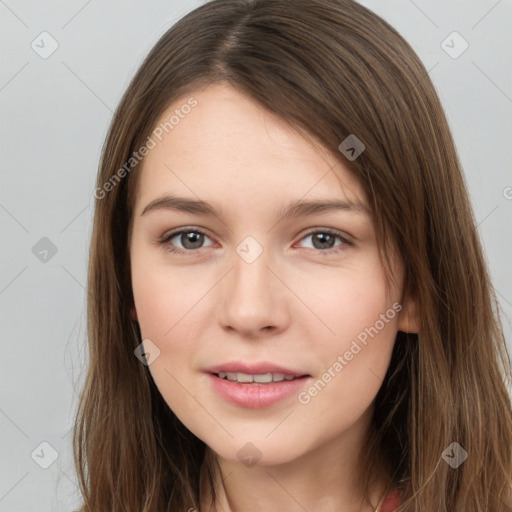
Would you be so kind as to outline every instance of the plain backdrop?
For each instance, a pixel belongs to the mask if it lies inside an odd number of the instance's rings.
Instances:
[[[1,432],[0,511],[72,511],[79,504],[71,453],[71,427],[85,362],[85,283],[95,180],[100,152],[114,109],[139,64],[158,38],[179,18],[203,2],[190,0],[116,1],[34,1],[0,0],[1,65],[0,70],[0,121],[1,167],[0,214],[2,243],[0,277],[1,339],[0,428]],[[511,150],[512,132],[511,1],[414,0],[374,1],[361,1],[388,21],[411,43],[429,71],[445,108],[465,173],[486,255],[501,306],[506,335],[510,348],[512,307],[512,189]]]

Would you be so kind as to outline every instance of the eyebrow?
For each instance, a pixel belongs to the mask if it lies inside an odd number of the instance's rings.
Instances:
[[[341,201],[337,199],[325,199],[306,201],[300,200],[292,201],[279,210],[279,219],[285,219],[324,213],[332,211],[345,211],[365,213],[369,213],[369,208],[360,202],[355,201]],[[206,215],[218,217],[222,215],[212,204],[206,201],[170,195],[165,195],[150,202],[142,211],[141,216],[151,211],[164,210],[171,210],[199,215]]]

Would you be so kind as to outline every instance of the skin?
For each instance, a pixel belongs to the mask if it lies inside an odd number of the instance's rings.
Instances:
[[[361,186],[348,170],[317,144],[311,143],[285,122],[227,84],[215,84],[177,99],[160,118],[166,119],[192,95],[199,103],[145,158],[138,185],[130,247],[135,312],[144,339],[150,339],[161,352],[148,368],[165,401],[187,428],[207,444],[222,470],[221,501],[216,510],[253,512],[263,510],[368,511],[373,509],[359,505],[362,497],[360,459],[376,395],[387,371],[397,330],[415,330],[414,303],[402,303],[403,268],[397,258],[393,269],[396,283],[387,288],[372,221]],[[271,361],[312,376],[305,390],[343,355],[362,331],[376,323],[396,302],[403,307],[308,404],[301,404],[295,395],[272,406],[258,409],[241,408],[226,402],[214,392],[203,369],[230,360]],[[297,199],[334,199],[361,203],[362,209],[332,211],[282,220],[278,210]],[[219,208],[219,216],[200,215],[163,208],[142,213],[147,204],[167,193],[210,202]],[[157,242],[176,228],[199,228],[208,235],[194,247],[179,235],[162,245]],[[248,235],[252,236],[264,250],[253,263],[247,263],[235,250]],[[262,454],[256,465],[248,467],[236,455],[250,441]],[[335,237],[330,246],[318,244],[326,228],[339,232],[347,241]],[[168,251],[173,246],[186,252],[179,255]],[[202,503],[206,505],[207,489],[203,486]],[[375,501],[381,489],[371,491]]]

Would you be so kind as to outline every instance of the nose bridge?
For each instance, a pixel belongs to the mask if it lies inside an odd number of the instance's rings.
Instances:
[[[237,247],[236,251],[237,255],[233,257],[234,273],[235,278],[242,286],[259,287],[263,290],[268,290],[269,284],[269,272],[268,267],[271,263],[272,256],[269,250],[260,245],[256,246],[251,242],[244,241]]]
[[[247,333],[256,331],[268,327],[281,328],[287,320],[286,305],[283,290],[283,286],[268,267],[272,267],[272,253],[252,237],[247,237],[237,246],[232,258],[232,270],[227,277],[225,282],[222,296],[221,321],[224,325]]]

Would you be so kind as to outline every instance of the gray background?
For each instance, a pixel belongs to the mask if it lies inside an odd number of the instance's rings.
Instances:
[[[0,511],[69,511],[79,504],[71,455],[71,429],[77,394],[84,375],[85,292],[87,253],[90,234],[94,184],[100,151],[113,111],[130,79],[147,52],[171,24],[202,1],[74,1],[48,2],[0,0],[1,67],[0,72],[0,118],[1,170],[0,215],[2,242],[0,277],[0,298],[2,338],[0,409],[1,450]],[[511,345],[512,291],[511,267],[512,243],[512,183],[510,143],[512,139],[511,1],[422,1],[418,0],[372,1],[361,1],[391,23],[413,46],[430,72],[448,116],[465,172],[489,266],[499,296],[507,340]],[[51,49],[49,36],[39,36],[46,30],[58,44],[57,50],[45,60],[30,46],[34,40],[40,52]],[[40,466],[51,463],[52,450],[41,442],[49,443],[59,456],[46,470]],[[469,46],[465,52],[454,58],[464,47],[463,39],[449,35],[456,30]]]

